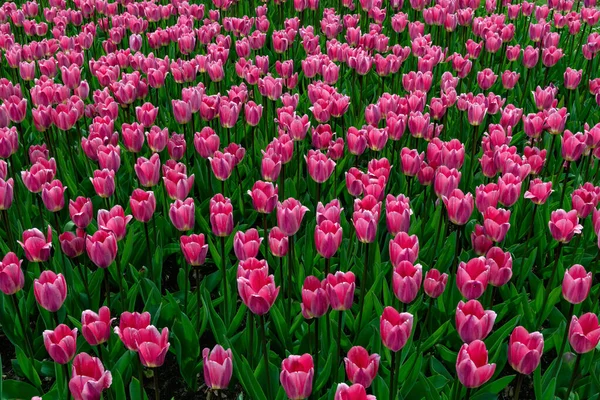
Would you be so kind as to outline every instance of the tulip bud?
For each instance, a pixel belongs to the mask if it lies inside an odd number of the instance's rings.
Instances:
[[[369,355],[366,349],[360,346],[354,346],[349,351],[344,360],[346,372],[349,380],[354,384],[359,384],[367,388],[370,386],[378,371],[379,366],[380,356],[376,353]]]
[[[543,353],[544,341],[542,334],[538,332],[529,333],[524,327],[518,326],[513,331],[509,339],[508,358],[508,362],[514,370],[527,376],[536,370],[539,364]]]
[[[67,287],[65,279],[62,274],[56,274],[51,271],[47,270],[42,272],[39,278],[34,280],[34,295],[39,305],[50,312],[55,312],[59,310],[66,299],[67,293]]]
[[[204,380],[208,388],[215,390],[226,389],[232,376],[233,369],[232,352],[230,349],[226,350],[218,344],[211,350],[207,348],[205,348],[202,353],[204,369]]]
[[[56,327],[54,331],[50,330],[45,330],[43,333],[44,345],[51,358],[58,364],[67,364],[74,357],[76,350],[77,329],[75,327],[72,331],[68,326],[61,324]]]
[[[413,316],[409,313],[400,313],[393,308],[388,306],[383,311],[383,313],[380,318],[380,332],[382,343],[389,349],[394,352],[400,351],[406,344],[412,332],[413,324]]]

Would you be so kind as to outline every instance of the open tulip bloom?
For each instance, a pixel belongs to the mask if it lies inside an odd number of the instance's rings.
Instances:
[[[9,0],[0,3],[0,335],[6,348],[0,385],[3,398],[48,398],[86,400],[133,398],[212,398],[354,400],[395,399],[593,398],[598,391],[600,208],[600,9],[598,0],[549,0],[545,2],[506,0],[264,0],[156,1],[134,0]]]

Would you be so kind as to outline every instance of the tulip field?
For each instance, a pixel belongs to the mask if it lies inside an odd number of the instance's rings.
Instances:
[[[592,0],[239,0],[11,0],[0,5],[0,400],[243,399],[258,400],[491,400],[495,399],[600,400],[600,4]]]

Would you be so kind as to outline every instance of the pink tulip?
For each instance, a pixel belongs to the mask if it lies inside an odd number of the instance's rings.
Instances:
[[[397,298],[403,303],[407,304],[412,302],[416,297],[420,288],[422,279],[422,268],[420,264],[413,265],[410,261],[401,261],[398,265],[394,267],[393,274],[393,291]]]
[[[338,222],[333,222],[328,220],[324,220],[315,227],[314,238],[316,250],[323,258],[331,258],[337,251],[342,241],[343,236],[341,227]]]
[[[378,354],[374,353],[370,355],[364,347],[354,346],[349,351],[344,360],[346,372],[349,380],[354,384],[359,384],[367,388],[370,386],[378,371],[380,358]]]
[[[250,271],[247,277],[241,276],[237,278],[238,291],[241,298],[244,303],[254,315],[263,315],[267,313],[274,303],[279,293],[280,288],[275,286],[274,277],[264,270],[260,269],[258,270]]]
[[[276,225],[269,231],[269,235],[268,240],[270,250],[273,255],[277,257],[283,257],[287,254],[288,250],[289,242],[288,236],[283,233]]]
[[[115,191],[115,171],[107,169],[103,169],[101,170],[95,170],[93,174],[93,178],[90,179],[93,185],[95,191],[100,197],[105,198],[111,197]]]
[[[211,350],[208,348],[203,349],[202,356],[203,357],[204,379],[207,387],[213,390],[218,390],[227,388],[231,379],[233,370],[233,360],[232,352],[230,349],[226,350],[218,344]]]
[[[457,286],[462,295],[469,300],[479,298],[487,288],[490,268],[486,263],[484,257],[470,259],[467,263],[461,262],[459,263],[456,280]]]
[[[28,260],[32,262],[44,262],[48,260],[50,256],[50,252],[52,245],[52,230],[49,224],[46,237],[39,229],[35,228],[24,231],[22,237],[22,241],[16,241],[23,249]]]
[[[210,201],[209,207],[210,213],[210,221],[213,234],[219,237],[225,237],[230,235],[234,227],[233,214],[233,207],[229,198],[225,198],[222,194],[216,194]]]
[[[91,345],[94,346],[104,343],[109,340],[111,331],[111,325],[115,318],[110,319],[110,311],[108,307],[104,306],[99,309],[98,313],[88,310],[83,311],[81,318],[82,330],[82,334],[87,342]]]
[[[476,300],[470,300],[466,303],[460,301],[456,310],[455,321],[457,331],[463,342],[470,343],[476,340],[484,340],[492,330],[496,317],[496,313],[491,310],[484,310],[483,306]]]
[[[69,389],[71,394],[75,400],[96,400],[101,398],[103,391],[111,386],[112,382],[112,376],[110,372],[105,370],[100,359],[90,356],[86,353],[79,353],[73,361],[71,378],[69,382]]]
[[[536,370],[540,362],[544,346],[544,340],[542,334],[538,332],[529,333],[524,327],[518,326],[513,331],[509,339],[508,358],[508,362],[514,370],[527,376]]]
[[[147,187],[151,187],[156,185],[159,181],[160,177],[160,168],[161,164],[159,155],[155,152],[149,159],[143,158],[145,157],[140,157],[136,160],[136,164],[134,166],[135,172],[141,186]]]
[[[573,315],[570,323],[568,335],[571,346],[576,353],[583,354],[593,351],[600,341],[600,327],[597,315],[591,312],[583,315],[579,318]]]
[[[170,220],[177,230],[184,232],[193,229],[195,222],[195,206],[193,198],[188,198],[183,201],[177,200],[170,205],[169,216]]]
[[[75,201],[71,200],[69,202],[69,211],[70,217],[73,222],[77,227],[81,229],[85,229],[89,224],[93,218],[93,205],[90,199],[79,196]]]
[[[102,268],[106,268],[112,264],[116,257],[118,250],[117,239],[115,235],[112,231],[100,230],[91,235],[86,235],[86,248],[88,256],[97,267]]]
[[[561,209],[551,212],[550,220],[548,223],[551,235],[556,240],[565,243],[569,243],[575,234],[580,234],[583,226],[579,224],[579,220],[576,209],[568,212]]]
[[[524,193],[524,198],[529,199],[536,205],[540,205],[545,203],[552,192],[552,182],[543,182],[541,179],[537,178],[530,181],[529,190]]]
[[[489,283],[493,286],[500,287],[507,283],[512,278],[512,269],[513,261],[510,252],[504,252],[500,247],[491,247],[486,254],[486,263],[489,267]]]
[[[282,361],[282,371],[280,375],[280,381],[289,399],[298,400],[309,398],[311,394],[314,372],[314,368],[312,356],[309,354],[305,354],[301,356],[291,355]]]
[[[510,227],[510,218],[511,212],[503,209],[489,206],[483,213],[485,235],[491,240],[497,243],[499,243],[503,241]]]
[[[330,303],[333,310],[341,311],[346,310],[351,308],[353,302],[355,287],[355,275],[351,272],[343,272],[339,271],[334,274],[329,274],[326,278],[327,283],[326,288]]]
[[[11,207],[14,197],[14,181],[12,177],[5,181],[4,179],[0,178],[0,210],[7,210]]]
[[[152,325],[146,327],[138,330],[135,340],[138,354],[142,365],[149,368],[156,368],[163,365],[166,355],[170,346],[169,339],[169,329],[164,327],[160,333],[157,328]]]
[[[75,327],[72,331],[68,326],[61,324],[56,327],[54,331],[50,330],[45,330],[43,333],[44,344],[46,349],[53,361],[59,364],[66,364],[72,360],[75,355],[76,349],[77,330]]]
[[[444,273],[440,273],[436,268],[430,268],[425,275],[423,286],[425,292],[429,297],[434,298],[438,298],[444,291],[446,287],[448,279],[448,274]]]
[[[406,261],[413,263],[417,259],[419,252],[419,243],[417,235],[409,235],[405,232],[401,232],[389,241],[389,247],[390,260],[393,266],[397,267],[401,262]]]
[[[133,192],[130,198],[130,208],[133,216],[136,220],[141,222],[146,223],[150,221],[156,209],[156,200],[153,191],[145,191],[141,189],[137,188]]]
[[[152,103],[146,102],[140,108],[139,106],[135,108],[136,117],[138,121],[142,125],[147,128],[151,127],[154,123],[158,114],[158,107],[155,107]]]
[[[308,276],[303,283],[302,294],[302,302],[301,307],[304,318],[308,319],[319,318],[326,314],[329,308],[329,300],[326,288],[326,280],[320,281],[315,276]]]
[[[473,249],[477,255],[481,256],[486,254],[489,249],[493,246],[493,242],[487,237],[486,238],[484,227],[481,225],[477,224],[471,234],[471,241]]]
[[[76,233],[77,234],[67,231],[59,235],[59,240],[61,249],[66,256],[70,258],[75,258],[81,255],[85,250],[85,238],[87,234],[84,229],[77,228]]]
[[[464,343],[458,354],[456,365],[457,374],[461,383],[468,388],[475,388],[480,386],[490,380],[496,369],[496,364],[488,364],[488,352],[484,343],[478,339],[468,344]]]
[[[234,235],[233,247],[237,258],[241,261],[251,258],[253,258],[257,256],[263,239],[259,235],[258,231],[253,228],[245,232],[239,231]]]
[[[384,308],[383,312],[380,318],[380,334],[383,345],[394,352],[400,351],[406,344],[412,332],[413,324],[413,316],[409,313],[400,313],[390,306]]]
[[[134,313],[124,312],[120,315],[119,326],[114,328],[114,332],[118,335],[124,346],[129,350],[134,351],[138,351],[136,340],[139,330],[144,329],[150,325],[151,315],[147,312],[142,313],[132,312]]]
[[[19,259],[16,254],[12,252],[7,252],[0,263],[0,291],[7,295],[13,295],[22,289],[25,283],[23,270],[21,268],[22,260]]]
[[[66,299],[67,293],[67,287],[65,279],[62,274],[56,274],[51,271],[47,270],[42,272],[39,278],[34,280],[34,295],[39,305],[50,312],[55,312],[59,310]]]
[[[52,182],[46,183],[43,187],[41,195],[43,203],[47,209],[51,212],[55,212],[59,211],[64,207],[65,201],[64,197],[64,193],[67,188],[66,186],[63,186],[60,180],[53,180]]]
[[[304,157],[306,158],[308,172],[311,177],[315,182],[320,183],[327,181],[335,169],[336,163],[318,150],[309,150],[308,155]]]
[[[252,203],[255,210],[260,213],[269,214],[275,209],[278,199],[278,190],[277,186],[270,182],[256,181],[253,186],[248,192],[252,199]]]
[[[334,400],[376,400],[376,397],[373,395],[367,395],[365,387],[360,384],[353,384],[351,387],[344,383],[339,383],[337,387],[334,398]]]
[[[592,284],[592,272],[587,273],[585,269],[582,265],[576,264],[566,270],[564,276],[562,284],[562,293],[565,300],[572,304],[578,304],[584,301],[587,297],[589,295]]]
[[[464,194],[460,189],[456,189],[449,193],[451,194],[447,197],[441,196],[448,213],[448,219],[453,223],[457,225],[463,225],[467,223],[473,211],[474,205],[473,197],[471,193]]]
[[[280,230],[287,236],[293,236],[299,229],[303,218],[308,209],[308,208],[304,206],[297,200],[293,198],[288,198],[288,199],[278,203],[277,208],[277,223]]]

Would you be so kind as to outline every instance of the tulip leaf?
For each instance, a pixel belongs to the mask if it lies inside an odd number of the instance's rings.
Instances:
[[[14,399],[18,399],[31,398],[35,396],[39,396],[40,394],[37,389],[33,386],[27,383],[22,381],[10,380],[3,380],[2,387],[2,399],[10,400]]]
[[[189,387],[195,389],[196,385],[196,376],[198,372],[196,368],[198,359],[200,354],[199,341],[193,325],[185,314],[181,313],[179,317],[175,322],[173,326],[175,354],[176,353],[181,372]]]
[[[498,394],[508,386],[514,379],[516,375],[505,376],[497,379],[487,384],[480,389],[477,394],[482,393],[489,393]],[[475,395],[473,399],[477,398]]]
[[[287,349],[292,349],[291,340],[291,336],[289,333],[289,327],[286,323],[284,318],[278,308],[274,306],[273,308],[272,306],[269,313],[273,322],[276,331],[280,341],[284,344]]]
[[[19,366],[21,370],[27,379],[37,388],[41,388],[41,381],[37,372],[31,360],[19,346],[15,346],[16,358]]]
[[[234,347],[230,345],[229,341],[225,340],[224,346],[231,348],[233,356],[233,364],[234,366],[233,371],[235,375],[249,395],[252,400],[267,400],[263,390],[263,385],[259,384],[246,359],[243,355],[239,354]]]
[[[536,399],[540,399],[543,397],[542,386],[541,371],[541,367],[538,366],[535,370],[533,374],[533,385],[535,397]]]
[[[142,389],[140,383],[138,379],[134,377],[132,377],[129,387],[129,392],[131,400],[132,399],[138,399],[142,398],[145,400],[149,399],[148,398],[148,397],[145,390]]]
[[[451,321],[447,321],[441,326],[427,338],[424,342],[421,347],[421,352],[425,352],[431,347],[435,345],[446,331],[450,322]]]

